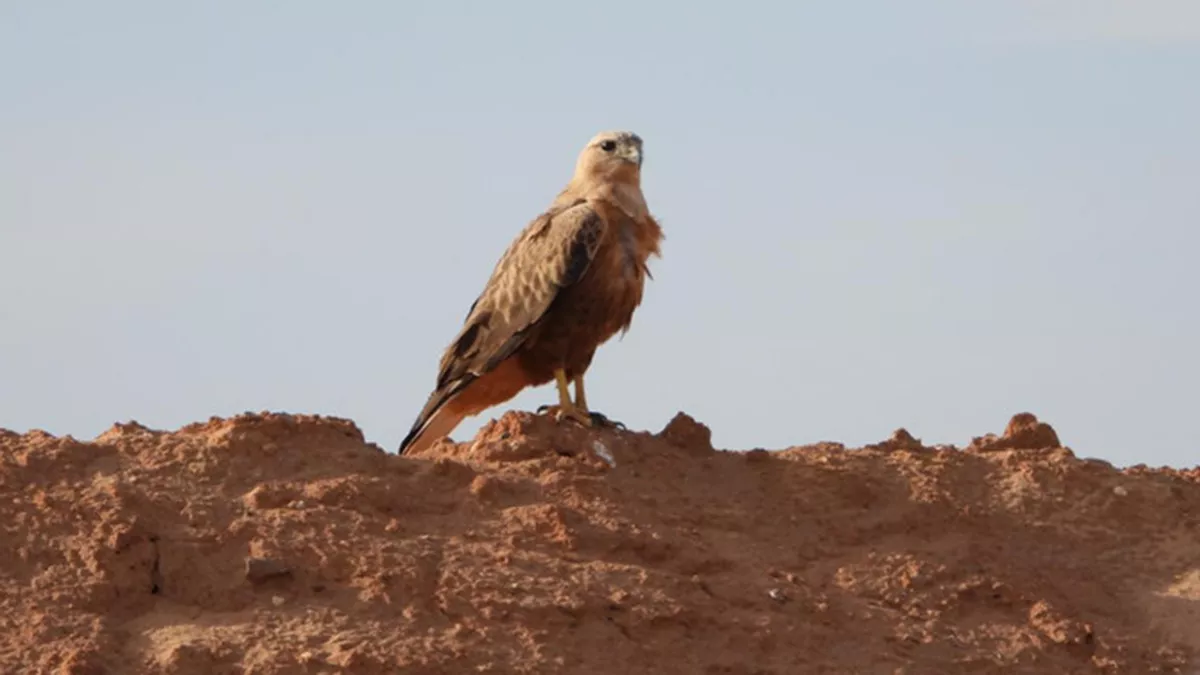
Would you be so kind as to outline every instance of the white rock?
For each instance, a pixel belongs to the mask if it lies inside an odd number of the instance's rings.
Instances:
[[[611,467],[615,467],[616,463],[614,457],[604,444],[597,440],[593,442],[593,449],[596,455],[600,457],[604,461]]]

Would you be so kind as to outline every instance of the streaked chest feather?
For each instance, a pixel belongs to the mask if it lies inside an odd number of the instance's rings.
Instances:
[[[633,224],[627,220],[619,225],[618,242],[620,251],[618,255],[621,259],[622,272],[627,282],[640,281],[640,271],[644,263],[640,256]]]
[[[596,257],[595,264],[597,276],[603,277],[602,282],[612,287],[614,291],[621,289],[640,289],[645,279],[645,266],[647,254],[640,245],[636,222],[622,214],[618,217],[609,219],[608,229]]]
[[[591,267],[579,285],[575,301],[579,303],[580,318],[583,323],[595,325],[602,334],[608,334],[628,326],[634,311],[641,302],[645,280],[644,268],[645,260],[637,241],[633,223],[627,220],[618,223],[608,232]]]

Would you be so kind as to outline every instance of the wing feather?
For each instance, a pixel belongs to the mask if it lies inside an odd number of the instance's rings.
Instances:
[[[542,214],[528,225],[512,242],[497,264],[483,290],[473,304],[459,333],[447,348],[441,360],[438,379],[438,390],[458,389],[468,381],[489,371],[514,353],[526,339],[528,332],[543,316],[561,290],[579,281],[591,264],[605,229],[605,222],[586,201],[580,200],[561,209],[553,209]]]

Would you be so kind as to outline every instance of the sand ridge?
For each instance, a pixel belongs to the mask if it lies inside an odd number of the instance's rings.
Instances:
[[[586,429],[524,412],[508,412],[465,443],[440,442],[417,456],[397,457],[370,443],[350,420],[266,412],[212,420],[169,432],[120,423],[89,443],[45,434],[0,432],[0,673],[723,673],[1191,673],[1200,639],[1200,471],[1136,467],[1121,471],[1063,448],[1055,431],[1029,414],[1015,416],[1003,434],[979,436],[964,447],[928,447],[905,431],[858,450],[828,442],[774,452],[714,450],[707,427],[680,413],[658,433]]]

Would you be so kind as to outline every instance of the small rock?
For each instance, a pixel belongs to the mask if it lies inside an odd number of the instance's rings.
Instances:
[[[697,453],[706,453],[715,451],[711,444],[711,432],[708,427],[682,412],[678,412],[658,435],[672,444]]]
[[[788,599],[787,595],[780,589],[776,588],[768,590],[767,594],[774,601],[782,603],[787,601]]]
[[[1061,444],[1054,429],[1049,425],[1038,420],[1036,416],[1031,413],[1026,412],[1013,415],[1006,427],[1003,438],[1008,441],[1011,447],[1023,449],[1059,448]]]
[[[276,595],[272,597],[272,604],[276,607],[280,607],[285,604],[286,600],[283,596]]]
[[[924,449],[923,444],[904,428],[898,428],[893,433],[889,439],[888,443],[894,448],[900,450],[913,450],[918,451]]]
[[[972,438],[971,449],[978,451],[1014,450],[1048,450],[1062,448],[1061,443],[1055,431],[1050,425],[1040,421],[1031,413],[1025,412],[1014,415],[1007,425],[1003,435],[998,437],[993,434]]]
[[[593,443],[593,450],[596,455],[611,467],[615,468],[616,464],[614,456],[605,445],[598,440],[594,440]]]
[[[1125,487],[1118,485],[1113,488],[1113,493],[1119,497],[1123,497],[1128,495],[1128,491]]]
[[[898,428],[892,434],[888,440],[878,443],[865,446],[863,450],[872,450],[885,452],[908,451],[917,452],[925,449],[922,443],[914,437],[905,428]]]
[[[269,558],[247,557],[245,561],[245,578],[252,583],[257,584],[273,579],[292,575],[291,568],[281,561]]]

